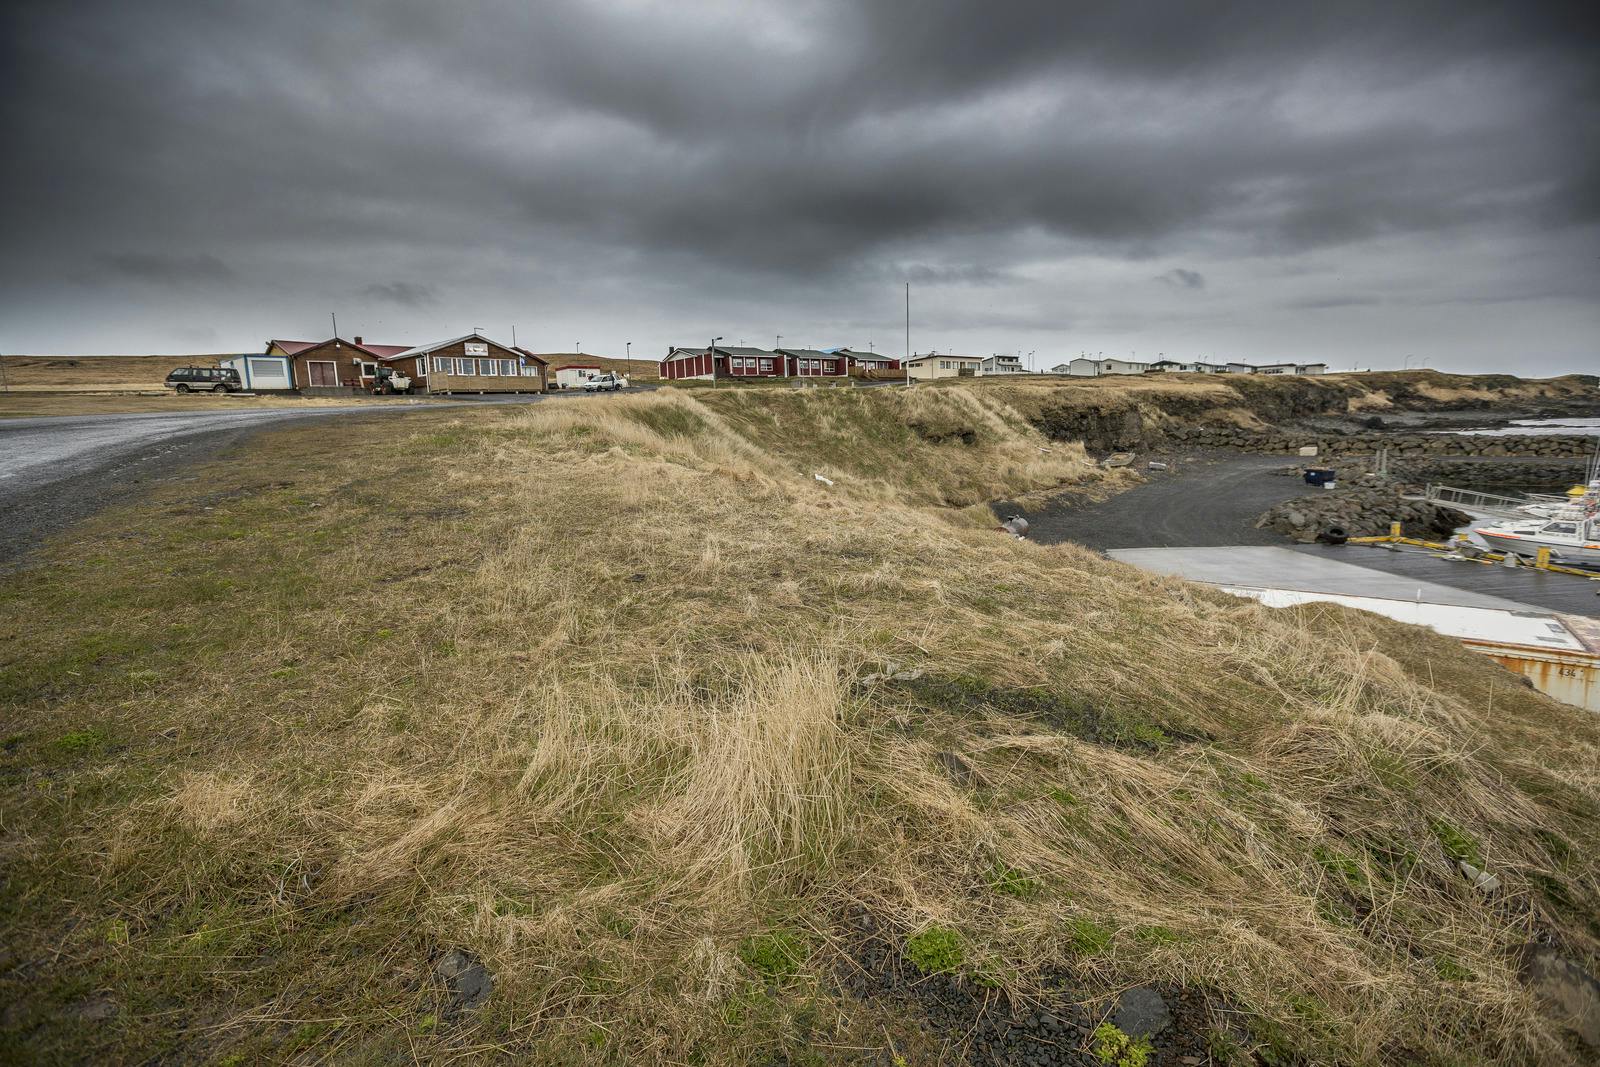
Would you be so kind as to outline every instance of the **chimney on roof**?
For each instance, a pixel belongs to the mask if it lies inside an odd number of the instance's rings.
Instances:
[[[356,345],[363,345],[363,337],[360,335],[356,335],[353,340]]]

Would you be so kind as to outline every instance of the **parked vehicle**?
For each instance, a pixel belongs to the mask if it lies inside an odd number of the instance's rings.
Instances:
[[[390,367],[381,366],[376,369],[374,384],[372,390],[373,395],[408,394],[412,392],[413,382],[411,378],[402,372]]]
[[[232,368],[214,367],[180,367],[170,372],[164,383],[166,387],[174,389],[177,393],[204,392],[220,393],[241,391],[242,385],[238,371]]]
[[[618,391],[623,388],[626,380],[613,373],[607,373],[586,379],[583,384],[584,391],[589,392]]]

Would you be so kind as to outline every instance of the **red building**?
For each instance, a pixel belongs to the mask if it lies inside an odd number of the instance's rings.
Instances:
[[[788,350],[778,349],[778,353],[783,358],[789,376],[798,377],[842,377],[848,374],[848,358],[841,351],[827,352],[816,350]]]
[[[689,379],[846,377],[849,372],[850,360],[847,350],[833,351],[785,349],[772,350],[744,347],[719,347],[714,349],[674,347],[660,363],[660,377],[664,380]]]
[[[720,346],[714,349],[705,348],[697,349],[674,347],[660,363],[659,373],[662,380],[763,377],[772,378],[785,376],[785,359],[777,352],[756,348]]]

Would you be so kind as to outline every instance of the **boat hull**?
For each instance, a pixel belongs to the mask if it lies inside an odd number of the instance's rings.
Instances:
[[[1591,542],[1583,543],[1559,542],[1538,537],[1532,534],[1506,532],[1490,528],[1476,528],[1473,532],[1494,550],[1530,557],[1535,556],[1540,548],[1548,548],[1552,559],[1559,562],[1580,564],[1588,566],[1600,566],[1600,543]]]

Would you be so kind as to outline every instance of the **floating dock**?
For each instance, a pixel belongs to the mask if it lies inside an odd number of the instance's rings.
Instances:
[[[1469,589],[1424,580],[1281,547],[1236,546],[1232,547],[1122,549],[1107,552],[1113,558],[1151,571],[1205,583],[1276,608],[1310,602],[1337,603],[1428,628],[1455,639],[1529,679],[1535,687],[1558,700],[1600,712],[1600,619],[1550,610]]]

